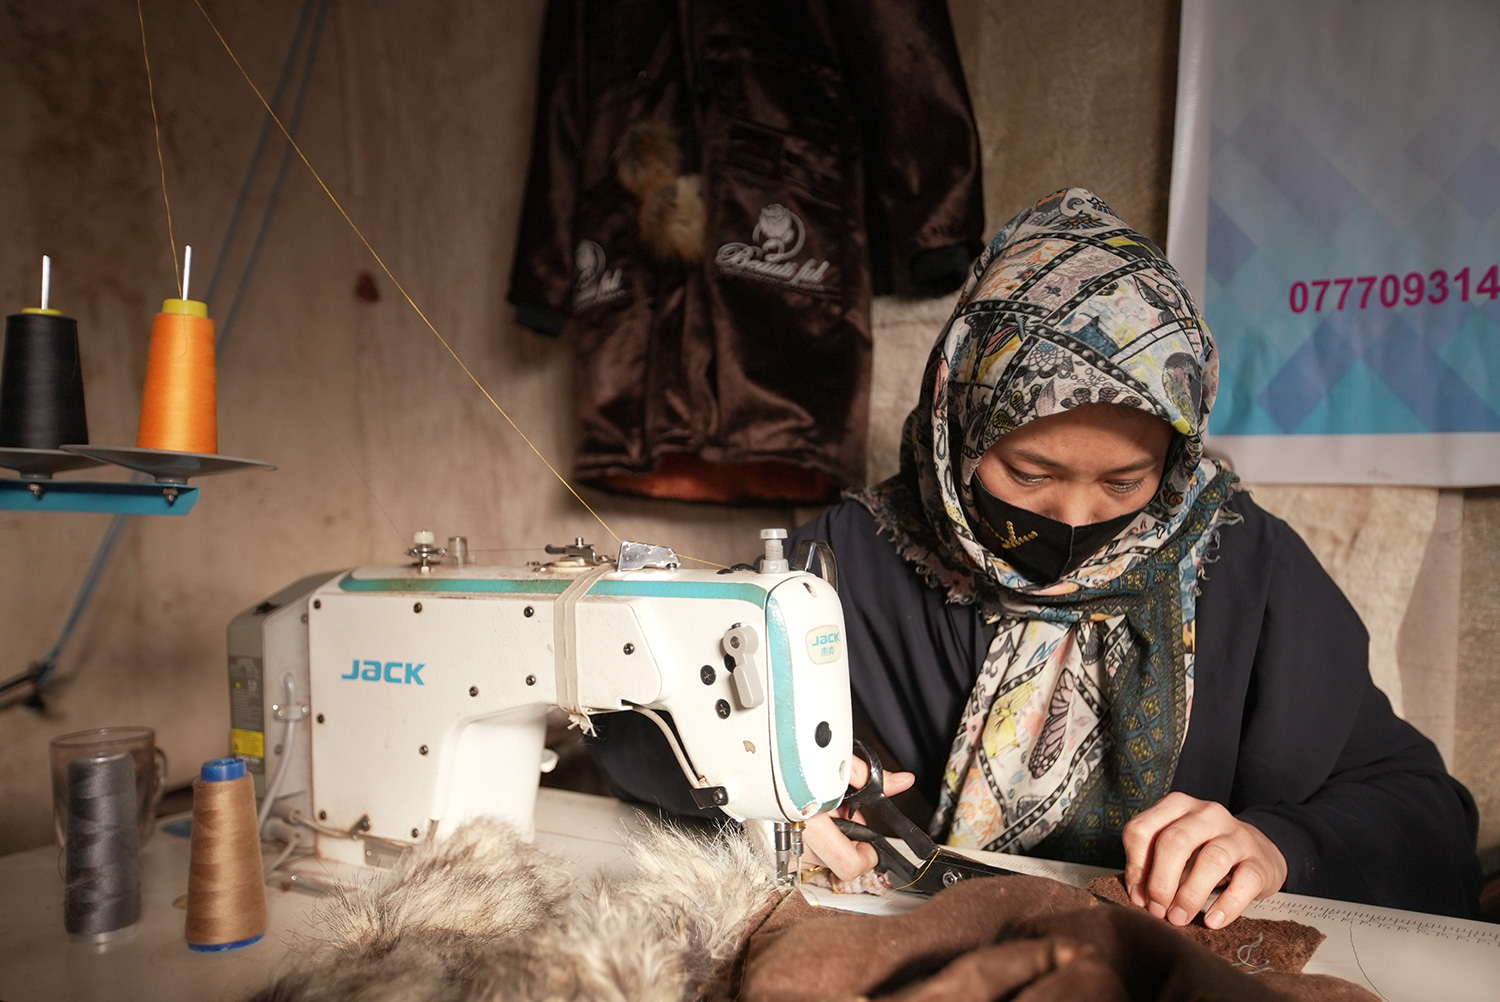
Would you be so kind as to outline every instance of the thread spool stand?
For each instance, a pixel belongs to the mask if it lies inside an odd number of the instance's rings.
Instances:
[[[183,325],[193,325],[202,364],[207,371],[195,416],[143,404],[143,445],[163,445],[167,448],[123,448],[88,445],[74,321],[49,308],[50,258],[43,257],[41,305],[8,318],[3,382],[6,407],[0,414],[0,468],[16,470],[19,479],[0,479],[0,510],[16,510],[151,515],[186,515],[196,504],[198,489],[187,484],[189,478],[249,469],[276,469],[272,463],[189,450],[193,444],[214,450],[217,441],[213,377],[213,328],[204,304],[186,299],[191,263],[190,246],[183,264],[183,298],[166,300],[153,328],[152,368],[148,372],[148,397],[152,378],[163,379],[155,394],[182,397],[182,374],[174,369],[182,354],[182,340],[171,340]],[[151,477],[155,483],[53,480],[54,474],[111,463]],[[149,414],[155,431],[145,431]],[[164,375],[156,377],[157,360]]]
[[[188,485],[189,478],[253,469],[274,470],[276,465],[261,461],[217,455],[130,448],[76,445],[65,445],[56,450],[0,449],[0,468],[13,469],[22,475],[17,479],[0,479],[0,510],[17,510],[160,515],[186,515],[197,501],[198,487]],[[111,464],[152,476],[154,483],[54,480],[52,473]]]

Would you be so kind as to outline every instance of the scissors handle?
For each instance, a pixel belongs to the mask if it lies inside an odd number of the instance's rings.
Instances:
[[[866,842],[876,848],[878,859],[877,870],[888,875],[893,886],[902,887],[912,884],[919,870],[882,835],[865,826],[844,818],[835,818],[834,823],[844,835],[853,841]]]
[[[884,774],[882,764],[878,756],[857,739],[853,744],[855,754],[865,760],[869,768],[869,777],[862,788],[849,787],[842,802],[850,811],[859,810],[869,819],[886,828],[903,841],[920,858],[929,859],[938,848],[929,835],[903,814],[886,796],[883,787]]]

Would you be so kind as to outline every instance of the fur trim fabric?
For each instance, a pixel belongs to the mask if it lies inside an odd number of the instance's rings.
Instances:
[[[293,944],[294,968],[248,1002],[499,1002],[503,1000],[598,1000],[604,1002],[672,1002],[699,997],[727,971],[754,919],[778,899],[770,861],[736,831],[709,838],[661,827],[632,838],[628,847],[634,867],[628,878],[575,881],[556,858],[523,840],[512,827],[491,819],[477,819],[440,842],[418,845],[385,877],[366,888],[340,893],[326,903],[319,924],[327,938]]]
[[[674,131],[666,122],[649,119],[629,125],[616,151],[616,175],[622,186],[639,200],[639,231],[642,243],[660,261],[688,263],[701,260],[704,254],[706,213],[702,197],[700,179],[697,175],[681,176],[682,156]]]

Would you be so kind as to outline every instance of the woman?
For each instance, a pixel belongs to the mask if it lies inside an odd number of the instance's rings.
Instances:
[[[926,369],[921,400],[905,424],[901,473],[836,505],[792,537],[827,539],[839,558],[856,716],[937,803],[931,830],[951,844],[1123,867],[1133,899],[1176,924],[1188,923],[1227,880],[1204,922],[1215,929],[1233,920],[1254,899],[1281,890],[1464,916],[1478,914],[1477,812],[1429,742],[1395,715],[1367,674],[1367,635],[1351,607],[1295,533],[1257,507],[1228,470],[1204,456],[1202,439],[1217,387],[1217,351],[1182,282],[1152,243],[1129,229],[1092,192],[1074,188],[1047,197],[1006,224],[979,259]],[[807,833],[807,843],[845,878],[874,862],[869,848],[848,843],[825,818]],[[606,740],[600,762],[626,792],[641,792]]]

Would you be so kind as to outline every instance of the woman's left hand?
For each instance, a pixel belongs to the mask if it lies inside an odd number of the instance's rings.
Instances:
[[[1133,902],[1175,925],[1185,925],[1197,915],[1214,889],[1229,881],[1205,918],[1205,925],[1214,930],[1234,921],[1252,901],[1278,891],[1288,875],[1286,861],[1278,847],[1257,828],[1234,817],[1223,805],[1173,792],[1131,820],[1122,831],[1126,857],[1125,884]]]

